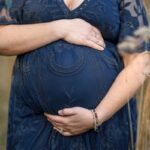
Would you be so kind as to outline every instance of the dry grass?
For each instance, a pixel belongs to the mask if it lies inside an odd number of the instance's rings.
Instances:
[[[14,58],[9,58],[1,57],[0,55],[0,150],[5,150],[6,140],[7,125],[7,121],[8,105],[8,101],[10,85],[11,73],[13,62]]]
[[[145,92],[144,93],[143,101],[142,102],[140,106],[139,104],[140,109],[139,120],[138,140],[137,145],[137,150],[150,150],[150,91],[149,93],[150,89],[150,79],[145,82],[145,86],[143,87]],[[141,91],[142,93],[142,90]],[[143,107],[140,107],[141,106]]]

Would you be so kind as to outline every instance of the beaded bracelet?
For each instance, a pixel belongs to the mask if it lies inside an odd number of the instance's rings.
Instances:
[[[93,127],[95,131],[97,130],[96,123],[96,117],[95,116],[93,108],[91,111],[93,116]]]
[[[93,119],[93,127],[96,132],[98,129],[99,124],[97,112],[96,113],[95,109],[90,110],[92,111]]]
[[[98,116],[96,111],[97,110],[93,109],[96,120],[96,126],[98,129],[99,123]]]

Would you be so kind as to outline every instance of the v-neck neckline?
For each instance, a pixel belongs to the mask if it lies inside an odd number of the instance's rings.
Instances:
[[[80,5],[75,8],[71,10],[69,8],[66,4],[64,0],[56,0],[60,3],[59,4],[63,10],[64,11],[66,12],[64,13],[70,14],[80,12],[84,7],[85,9],[85,7],[90,0],[84,0]]]

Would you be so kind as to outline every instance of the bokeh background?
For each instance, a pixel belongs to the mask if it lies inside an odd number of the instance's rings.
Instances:
[[[9,96],[10,88],[11,78],[12,70],[15,58],[16,57],[8,57],[0,56],[0,150],[5,150],[6,148],[6,141],[7,125],[7,118],[8,112]],[[150,18],[150,0],[145,0],[146,5],[149,16]],[[150,92],[150,89],[149,90]]]

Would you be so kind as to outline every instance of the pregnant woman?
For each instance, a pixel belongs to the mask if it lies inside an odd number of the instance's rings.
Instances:
[[[137,53],[128,57],[119,55],[116,45],[127,36],[132,34],[139,27],[148,24],[142,1],[138,0],[13,0],[6,8],[6,2],[0,0],[0,54],[9,56],[12,55],[17,55],[16,61],[14,66],[11,90],[9,110],[9,119],[7,145],[7,150],[128,150],[131,144],[135,143],[136,129],[136,106],[135,99],[131,98],[137,89],[142,84],[146,77],[145,75],[149,70],[149,54],[144,52],[147,49],[143,49]],[[125,103],[130,99],[131,116],[128,115],[128,105]],[[96,132],[94,131],[93,126],[95,127]],[[131,131],[134,136],[131,136]]]

